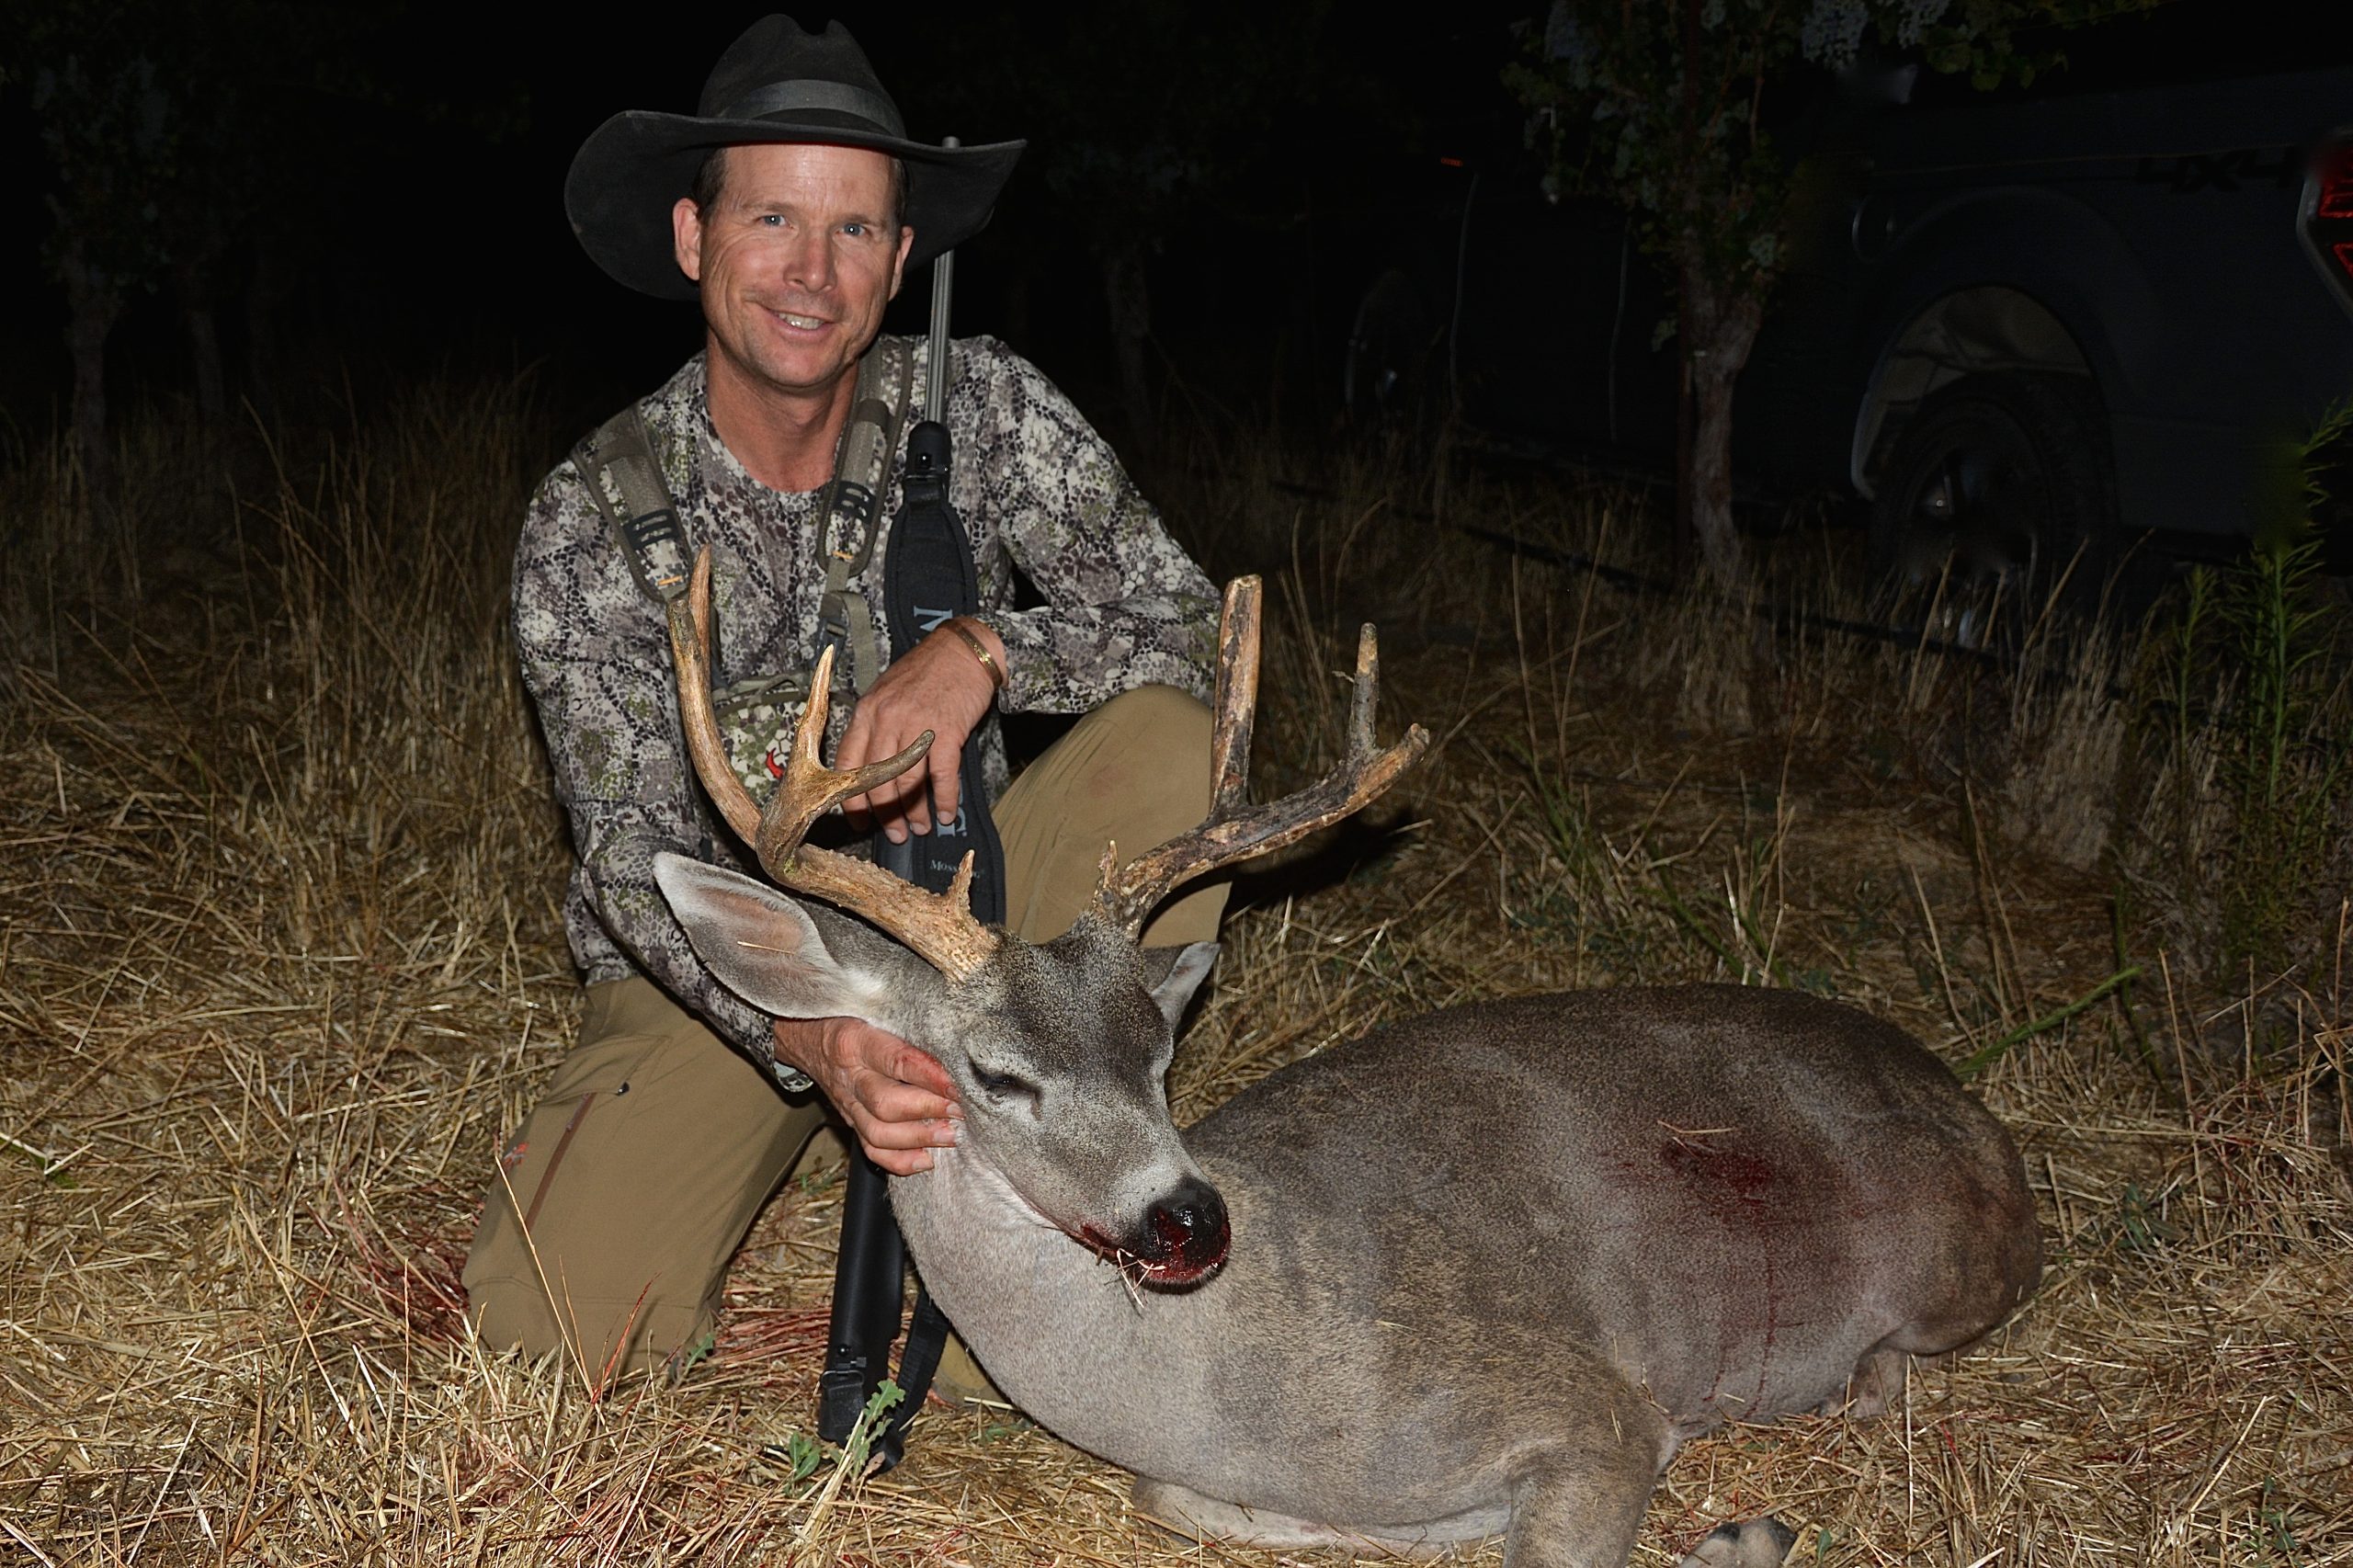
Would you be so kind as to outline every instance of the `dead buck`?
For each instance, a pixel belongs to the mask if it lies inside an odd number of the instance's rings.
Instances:
[[[1418,1552],[1507,1531],[1510,1564],[1620,1568],[1659,1473],[1682,1441],[1728,1420],[1885,1403],[1913,1357],[1949,1351],[1983,1336],[2024,1300],[2040,1274],[2040,1242],[2019,1159],[2003,1128],[1912,1038],[1852,1008],[1790,992],[1714,985],[1533,996],[1466,1006],[1397,1023],[1276,1073],[1180,1133],[1164,1097],[1175,1026],[1216,949],[1140,950],[1135,938],[1155,903],[1187,879],[1284,845],[1366,804],[1425,748],[1425,733],[1374,748],[1375,642],[1362,634],[1348,755],[1324,782],[1279,802],[1245,802],[1257,656],[1257,583],[1238,581],[1226,595],[1214,736],[1215,806],[1203,825],[1120,869],[1108,850],[1095,901],[1066,936],[1038,946],[973,920],[959,890],[933,896],[801,838],[821,812],[915,764],[925,746],[847,774],[821,766],[824,667],[779,791],[762,813],[735,781],[710,716],[707,569],[671,631],[688,737],[704,784],[774,880],[812,901],[676,856],[663,858],[660,882],[703,960],[734,990],[776,1016],[861,1017],[935,1054],[961,1088],[965,1131],[925,1175],[892,1178],[891,1199],[924,1281],[1004,1392],[1056,1434],[1135,1472],[1138,1506],[1192,1531],[1270,1546],[1369,1546]],[[1688,1562],[1778,1563],[1788,1532],[1761,1519],[1711,1535]]]

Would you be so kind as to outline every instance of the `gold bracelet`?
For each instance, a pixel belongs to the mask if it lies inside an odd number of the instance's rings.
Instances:
[[[980,638],[967,627],[955,620],[946,622],[946,629],[955,633],[966,644],[986,673],[995,692],[1002,693],[1006,684],[1006,671],[998,660],[994,657]]]

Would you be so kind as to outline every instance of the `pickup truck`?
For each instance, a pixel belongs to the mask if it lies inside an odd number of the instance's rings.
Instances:
[[[1963,575],[2041,578],[2085,550],[2092,581],[2121,561],[2223,553],[2291,515],[2298,445],[2353,388],[2353,68],[2336,68],[2100,92],[1911,105],[1900,86],[1815,138],[1794,208],[1790,264],[1736,392],[1734,469],[1747,495],[1830,491],[1867,513],[1875,561],[1916,577],[1952,563]],[[1665,472],[1674,446],[1675,358],[1665,341],[1672,304],[1616,216],[1590,202],[1545,203],[1521,180],[1483,176],[1486,191],[1458,176],[1460,223],[1443,262],[1396,255],[1365,290],[1350,341],[1347,393],[1357,412],[1417,377],[1472,429],[1506,445]],[[1417,312],[1437,348],[1405,365]]]

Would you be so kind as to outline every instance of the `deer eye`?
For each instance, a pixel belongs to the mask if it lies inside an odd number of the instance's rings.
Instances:
[[[975,1081],[982,1089],[995,1096],[1023,1096],[1036,1100],[1040,1091],[1033,1082],[1015,1074],[994,1072],[981,1067],[976,1063],[972,1067]]]

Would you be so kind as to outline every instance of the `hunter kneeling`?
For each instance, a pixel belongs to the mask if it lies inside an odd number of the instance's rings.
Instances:
[[[908,141],[897,108],[838,24],[814,37],[776,16],[753,26],[717,63],[694,116],[630,111],[601,126],[574,160],[566,204],[585,249],[610,276],[641,292],[702,304],[706,347],[658,390],[601,427],[538,488],[517,554],[515,629],[577,851],[564,913],[587,1000],[578,1040],[500,1158],[463,1279],[484,1342],[541,1354],[566,1343],[591,1372],[682,1364],[710,1334],[728,1259],[832,1104],[884,1171],[911,1175],[956,1138],[961,1108],[939,1065],[906,1042],[857,1020],[773,1021],[719,983],[697,959],[655,885],[654,860],[665,850],[722,866],[747,863],[697,788],[679,725],[665,616],[698,549],[714,561],[717,691],[737,770],[762,793],[822,648],[835,649],[835,765],[855,769],[934,733],[927,767],[851,802],[839,835],[910,875],[954,859],[995,821],[1005,925],[1033,943],[1062,933],[1095,890],[1103,846],[1154,846],[1199,823],[1211,801],[1209,693],[1218,598],[1093,430],[1034,367],[988,337],[953,342],[943,367],[948,483],[912,405],[933,373],[928,345],[879,334],[903,278],[983,226],[1022,143],[950,148]],[[997,712],[1086,714],[1010,785]],[[1213,884],[1170,903],[1144,932],[1152,947],[1213,939],[1225,890]],[[951,1346],[939,1386],[953,1396],[986,1387]],[[1017,566],[1046,603],[1011,609]]]

